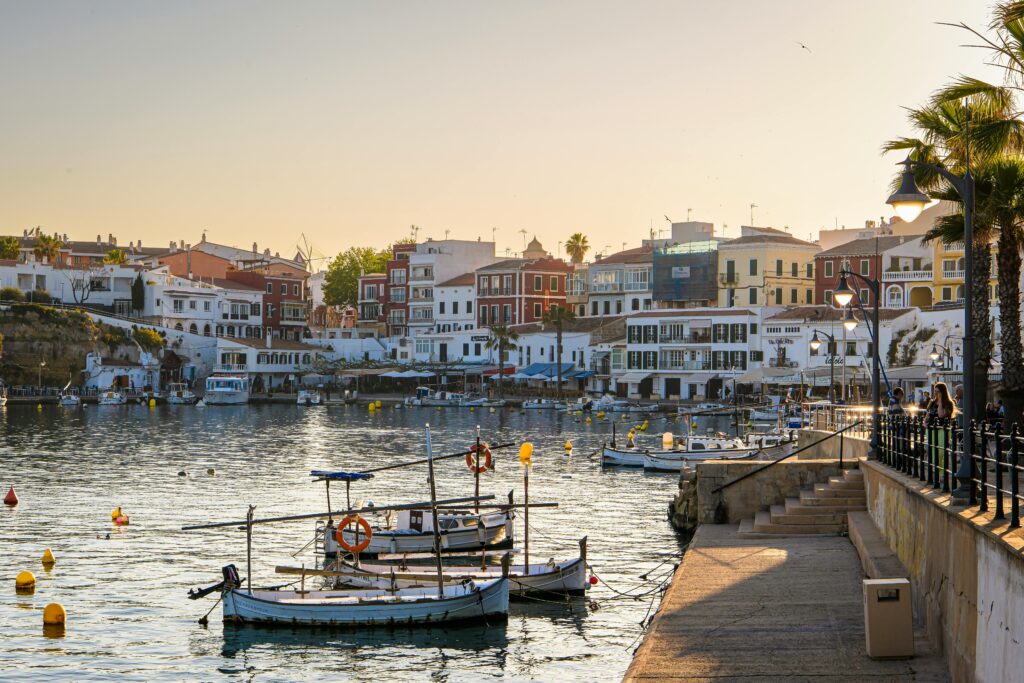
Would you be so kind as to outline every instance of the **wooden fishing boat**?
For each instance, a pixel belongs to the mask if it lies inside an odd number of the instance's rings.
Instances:
[[[197,399],[196,395],[189,389],[187,384],[183,383],[170,383],[167,394],[167,403],[174,404],[190,405],[195,403]]]
[[[223,591],[223,617],[225,622],[321,626],[380,626],[451,623],[478,619],[507,618],[509,595],[509,580],[506,576],[483,581],[467,580],[454,584],[446,584],[442,593],[437,586],[394,589],[340,590],[251,590],[233,586]]]
[[[681,439],[675,448],[670,449],[660,448],[643,448],[635,446],[620,447],[605,445],[602,450],[602,463],[607,465],[633,467],[643,467],[645,455],[666,456],[690,454],[698,455],[707,453],[709,458],[714,458],[714,454],[734,450],[749,450],[749,446],[739,439],[729,437],[707,436],[694,436]]]
[[[678,473],[687,466],[703,461],[716,460],[733,460],[752,459],[759,453],[759,449],[729,449],[729,450],[682,453],[660,454],[643,454],[643,469],[650,471],[673,472]]]
[[[98,404],[103,406],[116,405],[125,405],[127,401],[126,395],[118,389],[112,387],[102,392],[101,391],[98,397]]]
[[[309,570],[291,567],[277,567],[278,573],[326,576],[333,578],[334,586],[366,589],[409,588],[429,585],[436,581],[437,573],[422,565],[395,564],[339,561],[326,570]],[[509,589],[512,596],[539,595],[584,595],[589,586],[587,576],[586,545],[587,538],[579,541],[580,552],[578,557],[558,562],[552,558],[545,563],[511,564],[508,569]],[[479,582],[501,578],[502,567],[483,563],[472,565],[444,564],[443,574],[445,582],[456,583],[471,580]]]
[[[297,396],[297,405],[306,406],[321,405],[321,395],[319,389],[299,389]]]
[[[478,514],[467,511],[456,511],[438,516],[442,551],[493,549],[512,547],[514,513],[510,510],[499,510]],[[431,552],[434,545],[433,521],[429,509],[398,511],[393,526],[374,527],[369,544],[362,553],[366,555]],[[336,540],[337,529],[332,520],[318,528],[317,533],[322,535],[323,549],[326,557],[331,558],[345,552]],[[342,530],[343,538],[353,546],[359,542],[356,529],[347,528]]]

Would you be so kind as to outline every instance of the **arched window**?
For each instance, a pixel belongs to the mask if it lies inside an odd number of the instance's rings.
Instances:
[[[211,336],[211,329],[209,324],[205,324],[203,332],[204,336],[209,337]]]
[[[198,334],[198,328],[196,324],[192,323],[189,330],[191,334]]]
[[[956,301],[964,301],[964,285],[958,285],[956,289]]]
[[[310,364],[311,360],[310,354],[309,353],[305,353],[302,357],[302,362],[305,366],[306,365]]]
[[[222,325],[217,325],[216,328],[216,336],[221,338],[224,334],[224,329]]]
[[[886,306],[897,308],[903,306],[903,288],[897,285],[895,285],[888,288],[886,292]]]
[[[175,329],[178,331],[183,331],[183,326],[180,322],[175,325]]]
[[[229,325],[228,327],[227,325],[227,336],[230,337],[235,337],[235,328],[233,325]]]

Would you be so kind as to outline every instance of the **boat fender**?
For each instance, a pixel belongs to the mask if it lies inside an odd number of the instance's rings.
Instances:
[[[122,516],[122,511],[120,506],[117,506],[111,513],[111,520],[113,521],[117,519],[118,517]]]
[[[121,515],[116,517],[113,521],[116,526],[125,526],[129,525],[129,517],[126,515]]]
[[[567,440],[565,444],[565,451],[571,451],[573,448],[573,444],[572,446],[571,440]]]
[[[466,463],[472,473],[482,473],[492,468],[492,454],[487,444],[483,442],[480,446],[483,459],[482,463],[478,468],[475,463],[475,455],[477,451],[477,445],[475,444],[470,447],[470,451],[466,456]]]
[[[338,525],[335,531],[335,538],[338,544],[348,552],[355,554],[365,550],[369,545],[373,534],[371,526],[366,519],[358,515],[349,515],[342,520]],[[365,536],[358,544],[350,544],[345,540],[343,530],[354,523],[357,524],[363,529]]]

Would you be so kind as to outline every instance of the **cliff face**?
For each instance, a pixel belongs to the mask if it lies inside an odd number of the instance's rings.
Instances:
[[[0,330],[3,340],[0,376],[8,385],[37,384],[41,362],[46,362],[42,369],[42,381],[44,385],[63,385],[71,378],[73,384],[80,384],[87,353],[100,353],[103,357],[138,360],[138,350],[125,331],[96,322],[85,314],[32,304],[15,304],[8,306],[0,306]]]

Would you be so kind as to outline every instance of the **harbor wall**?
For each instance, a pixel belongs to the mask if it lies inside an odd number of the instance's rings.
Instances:
[[[866,439],[848,436],[844,435],[842,439],[836,436],[822,442],[816,446],[798,454],[796,458],[800,460],[839,459],[841,451],[844,463],[867,458],[870,450],[870,444]],[[801,429],[798,433],[798,450],[815,443],[832,434],[832,432],[827,430]]]
[[[695,470],[684,473],[680,480],[680,490],[670,507],[669,515],[673,524],[682,531],[689,532],[702,523],[737,523],[772,505],[783,503],[787,497],[797,497],[801,489],[811,487],[816,483],[827,483],[829,477],[841,475],[838,459],[782,461],[719,492],[715,492],[716,488],[767,465],[770,461],[711,461],[698,463]]]
[[[931,490],[914,478],[907,477],[873,460],[860,463],[864,475],[869,515],[911,575],[915,613],[924,618],[931,641],[945,653],[953,681],[994,682],[1019,680],[1024,667],[1024,542],[1019,533],[1008,529],[1005,520],[993,525],[990,514],[948,505],[949,495]]]

